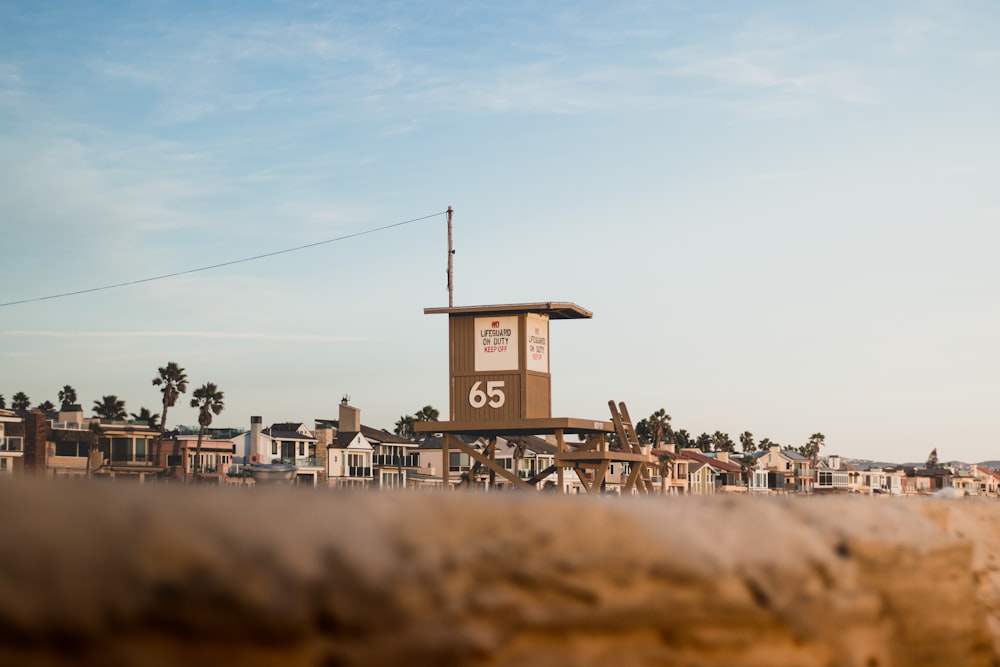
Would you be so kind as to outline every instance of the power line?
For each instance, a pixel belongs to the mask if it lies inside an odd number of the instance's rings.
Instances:
[[[286,249],[266,253],[254,256],[172,273],[103,286],[63,293],[8,302],[0,303],[0,307],[10,306],[78,295],[144,283],[220,268],[302,250],[378,232],[429,219],[435,217],[444,215],[449,211],[442,211],[431,214],[375,228],[349,234],[326,240]]]

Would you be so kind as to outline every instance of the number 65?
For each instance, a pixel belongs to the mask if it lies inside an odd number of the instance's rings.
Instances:
[[[485,393],[480,387],[483,381],[477,381],[472,386],[469,393],[469,402],[472,407],[478,409],[483,407],[488,404],[491,408],[499,408],[503,406],[505,402],[505,395],[503,389],[504,381],[487,381]]]

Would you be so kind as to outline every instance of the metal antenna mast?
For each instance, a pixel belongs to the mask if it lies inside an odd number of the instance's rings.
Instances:
[[[449,307],[454,307],[454,302],[453,266],[453,258],[454,254],[453,243],[453,231],[452,222],[453,210],[450,205],[447,210],[448,253],[447,282],[448,292],[449,298],[448,303]]]

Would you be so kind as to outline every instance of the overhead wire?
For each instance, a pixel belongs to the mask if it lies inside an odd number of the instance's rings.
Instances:
[[[366,235],[410,224],[445,215],[447,211],[439,212],[379,227],[352,233],[329,239],[289,248],[206,266],[103,286],[50,295],[0,303],[0,307],[4,307],[72,296],[101,291],[161,280],[220,268],[311,248]]]

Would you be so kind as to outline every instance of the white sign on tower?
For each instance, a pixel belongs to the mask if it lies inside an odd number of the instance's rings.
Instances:
[[[494,317],[478,317],[474,319],[474,326],[476,331],[475,368],[476,372],[487,371],[511,371],[518,370],[518,336],[517,316],[496,316]]]

